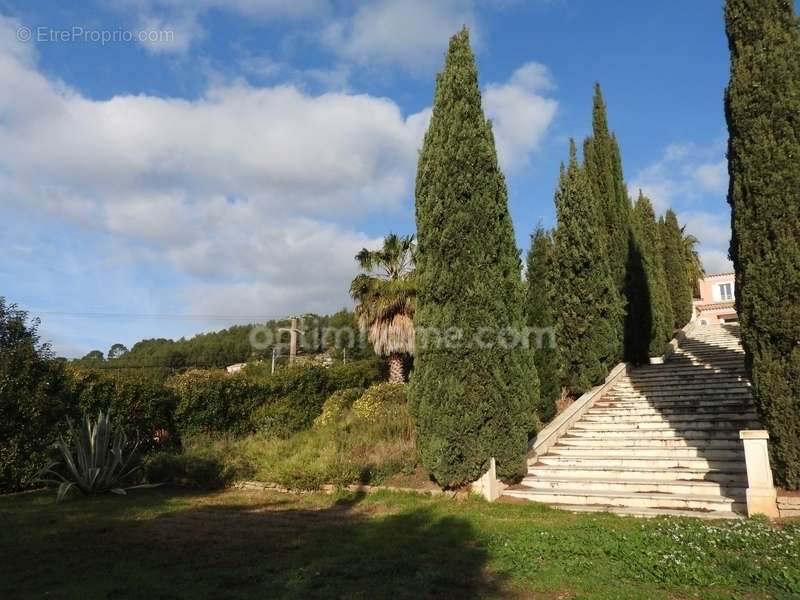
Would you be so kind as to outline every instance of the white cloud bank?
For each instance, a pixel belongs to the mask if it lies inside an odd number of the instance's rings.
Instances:
[[[538,148],[557,112],[558,104],[555,99],[546,97],[542,93],[552,91],[555,86],[550,72],[545,65],[533,62],[522,66],[513,73],[509,82],[504,84],[493,84],[488,86],[483,96],[487,114],[492,119],[500,162],[509,170],[517,169],[528,164],[530,153]]]
[[[196,100],[139,95],[115,96],[107,100],[94,100],[38,71],[33,49],[14,40],[15,21],[0,17],[0,212],[25,212],[60,221],[59,230],[87,231],[113,235],[117,244],[127,244],[133,264],[150,261],[184,276],[180,294],[189,312],[229,314],[279,314],[305,310],[332,310],[347,301],[346,286],[355,271],[354,254],[361,247],[379,241],[340,223],[380,211],[399,214],[411,197],[418,149],[430,115],[430,108],[406,117],[394,101],[363,94],[329,93],[313,96],[292,85],[261,87],[239,84],[215,87]],[[545,134],[556,112],[556,102],[540,95],[553,87],[545,67],[532,63],[518,70],[508,83],[486,88],[487,114],[494,120],[503,167],[523,164]]]
[[[429,71],[439,66],[450,37],[466,24],[473,32],[473,41],[476,41],[474,4],[472,0],[379,0],[372,2],[360,2],[354,14],[346,18],[337,19],[325,28],[323,39],[327,45],[347,60],[366,65],[378,65],[397,64],[411,72]]]
[[[706,146],[687,144],[675,144],[667,146],[659,159],[641,169],[631,181],[629,188],[632,195],[636,196],[640,190],[651,199],[657,212],[660,213],[671,207],[675,210],[681,223],[686,225],[686,230],[697,237],[700,242],[698,249],[707,273],[727,272],[732,270],[732,264],[727,255],[731,232],[729,210],[725,200],[728,186],[727,162],[724,156],[724,147],[721,142]]]

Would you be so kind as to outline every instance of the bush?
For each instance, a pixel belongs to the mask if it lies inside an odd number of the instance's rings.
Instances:
[[[33,478],[52,456],[52,446],[66,427],[66,417],[75,415],[70,400],[67,377],[63,365],[54,359],[48,345],[40,344],[37,331],[38,321],[28,322],[27,313],[9,305],[0,296],[0,491],[6,492],[23,489],[31,484]]]
[[[302,366],[283,370],[266,380],[270,393],[270,398],[253,412],[250,420],[251,429],[266,435],[285,438],[299,431],[311,427],[315,418],[321,413],[322,407],[331,390],[327,370],[320,366]]]
[[[355,408],[343,409],[338,418],[329,422],[326,426],[302,431],[286,437],[279,437],[259,433],[237,439],[202,436],[188,439],[184,444],[187,455],[211,458],[237,477],[254,477],[258,480],[277,483],[294,489],[317,489],[323,484],[346,485],[358,482],[378,484],[396,473],[414,471],[417,460],[412,423],[408,411],[403,384],[388,386],[382,384],[369,389],[356,402],[364,398],[362,416],[355,413]],[[354,390],[332,395],[331,405],[346,404],[356,395]],[[274,404],[256,411],[273,418],[276,413]],[[381,415],[378,420],[371,417]]]
[[[366,388],[379,381],[387,380],[388,374],[388,367],[386,361],[376,357],[376,358],[354,361],[344,364],[339,364],[328,369],[328,376],[330,380],[330,390],[332,391],[355,387]]]
[[[230,375],[220,370],[199,371],[195,370],[176,376],[169,380],[167,385],[176,395],[175,422],[181,435],[193,435],[203,433],[229,432],[243,434],[250,430],[250,417],[254,409],[271,396],[270,388],[240,375]]]
[[[155,433],[161,431],[169,432],[167,439],[176,442],[177,437],[173,417],[176,401],[174,392],[155,379],[141,377],[139,373],[131,372],[121,373],[79,368],[69,370],[71,393],[79,411],[85,414],[95,414],[101,411],[109,413],[128,438],[139,443],[143,452],[152,449],[156,446]]]
[[[324,427],[338,420],[353,404],[364,392],[364,388],[347,388],[333,393],[324,403],[321,414],[314,420],[314,427]]]
[[[404,409],[407,404],[407,393],[405,384],[393,383],[378,383],[370,388],[353,404],[353,413],[359,418],[370,423],[379,423],[388,420],[397,415],[400,409]]]

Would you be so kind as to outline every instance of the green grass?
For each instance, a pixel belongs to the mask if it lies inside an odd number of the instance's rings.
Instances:
[[[50,492],[0,497],[0,598],[117,598],[482,598],[486,597],[555,598],[796,598],[800,593],[800,523],[777,527],[757,520],[737,523],[676,519],[641,520],[600,514],[573,515],[537,505],[488,504],[478,501],[382,492],[370,495],[297,495],[230,491],[208,494],[161,489],[132,492],[128,497],[79,497],[57,504]]]
[[[345,485],[356,483],[380,484],[395,474],[414,474],[417,461],[413,430],[406,404],[388,403],[383,407],[379,399],[368,406],[369,414],[363,415],[347,407],[327,423],[297,433],[286,439],[257,433],[242,437],[197,435],[184,437],[182,455],[171,456],[160,453],[149,457],[146,471],[150,480],[159,482],[171,479],[170,475],[195,481],[202,487],[214,487],[207,484],[230,482],[237,479],[254,479],[283,485],[289,488],[309,490],[318,489],[324,484]],[[369,418],[374,413],[381,418]]]

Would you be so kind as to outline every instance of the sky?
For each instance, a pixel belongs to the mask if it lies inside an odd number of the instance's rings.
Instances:
[[[476,53],[485,112],[492,119],[520,251],[526,253],[533,228],[554,224],[553,195],[560,162],[566,158],[570,136],[580,141],[590,133],[593,85],[600,82],[621,148],[625,174],[632,196],[642,189],[660,213],[671,206],[700,244],[707,273],[730,270],[723,92],[728,78],[728,52],[720,0],[614,0],[94,0],[58,1],[0,0],[0,295],[41,318],[41,333],[58,354],[71,357],[156,336],[171,338],[294,314],[327,313],[351,304],[347,291],[357,268],[353,257],[361,247],[377,247],[386,232],[414,233],[413,192],[417,155],[430,115],[435,80],[450,35],[467,24]]]

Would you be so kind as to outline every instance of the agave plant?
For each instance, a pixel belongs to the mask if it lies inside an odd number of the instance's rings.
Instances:
[[[62,500],[72,488],[76,487],[85,493],[96,493],[109,492],[124,495],[126,490],[138,487],[153,487],[149,485],[122,487],[123,482],[139,468],[135,455],[138,443],[128,450],[127,438],[121,430],[115,430],[111,423],[109,414],[100,411],[96,423],[86,414],[81,427],[75,427],[68,418],[68,425],[70,444],[61,435],[56,443],[63,460],[50,463],[39,472],[37,480],[58,485],[58,501]]]

